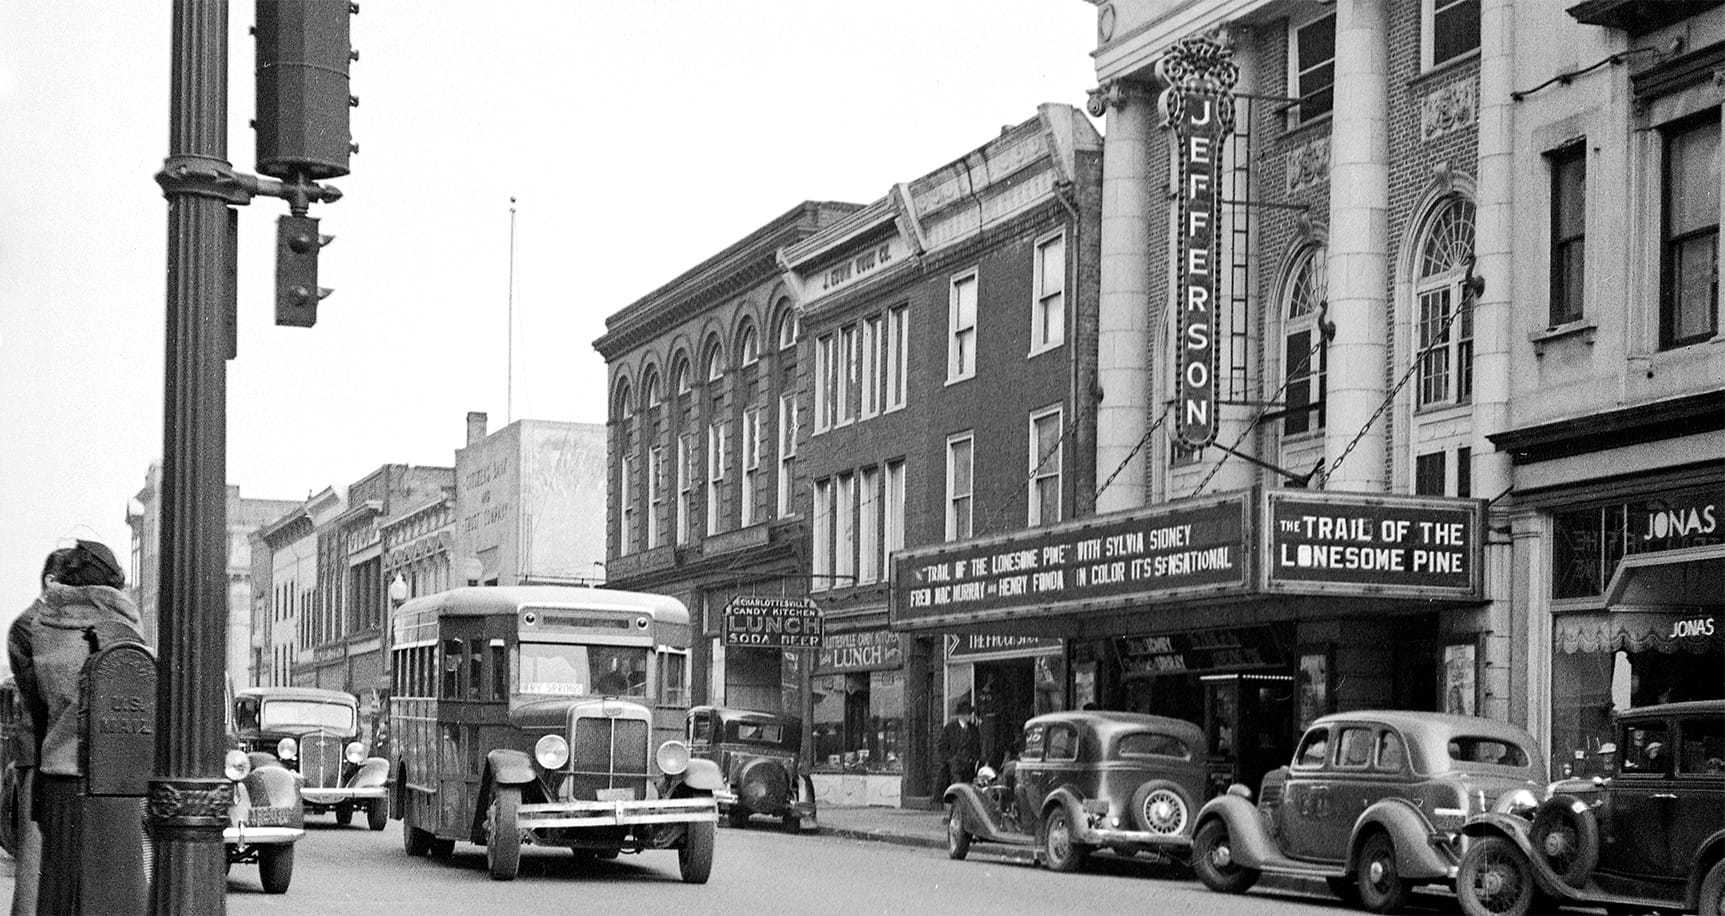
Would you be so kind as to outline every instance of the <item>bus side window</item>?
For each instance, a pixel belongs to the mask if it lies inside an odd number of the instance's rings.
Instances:
[[[493,686],[493,700],[508,700],[510,693],[510,681],[507,654],[504,640],[494,638],[489,641],[489,653]]]
[[[687,654],[679,652],[660,652],[658,656],[661,683],[657,703],[661,705],[686,706],[688,701],[687,692]]]
[[[478,700],[483,698],[481,694],[483,688],[488,682],[484,676],[483,665],[486,657],[485,640],[478,638],[470,640],[470,654],[468,660],[470,674],[466,686],[469,699]]]
[[[455,700],[462,699],[459,682],[463,666],[462,659],[463,640],[457,639],[445,639],[442,644],[443,648],[443,680],[441,698]]]

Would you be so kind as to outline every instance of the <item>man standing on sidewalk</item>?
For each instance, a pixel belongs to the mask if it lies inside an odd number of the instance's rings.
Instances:
[[[973,713],[972,705],[968,699],[961,699],[957,704],[955,717],[945,725],[940,738],[939,749],[944,771],[943,786],[959,782],[968,782],[974,779],[981,752],[980,734]]]

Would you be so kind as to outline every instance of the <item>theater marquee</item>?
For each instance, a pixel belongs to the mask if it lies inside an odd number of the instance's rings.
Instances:
[[[1479,598],[1482,593],[1483,529],[1484,503],[1477,500],[1278,490],[1267,492],[1263,527],[1265,550],[1265,590],[1283,592],[1400,595],[1416,598]]]

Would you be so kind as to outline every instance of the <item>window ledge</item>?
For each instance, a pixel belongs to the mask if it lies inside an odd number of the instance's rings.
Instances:
[[[1554,342],[1568,338],[1575,338],[1590,346],[1594,344],[1598,326],[1593,322],[1586,319],[1577,320],[1529,332],[1528,339],[1533,345],[1536,356],[1543,356],[1547,346]]]

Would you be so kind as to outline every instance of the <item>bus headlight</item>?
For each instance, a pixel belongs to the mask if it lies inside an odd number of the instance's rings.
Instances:
[[[366,758],[365,747],[360,741],[353,741],[348,744],[345,749],[345,759],[350,763],[357,765],[363,762]]]
[[[251,768],[249,757],[245,751],[238,749],[230,749],[225,753],[224,766],[224,774],[230,781],[239,782],[249,775]]]
[[[535,743],[534,756],[540,766],[548,770],[555,770],[561,768],[568,762],[570,754],[568,742],[560,734],[546,734]]]
[[[663,774],[674,776],[683,773],[688,767],[690,756],[688,747],[682,741],[670,740],[660,746],[656,753],[656,763]]]
[[[277,756],[282,760],[286,761],[295,759],[297,756],[298,745],[296,740],[291,737],[284,737],[278,743],[276,750]]]

